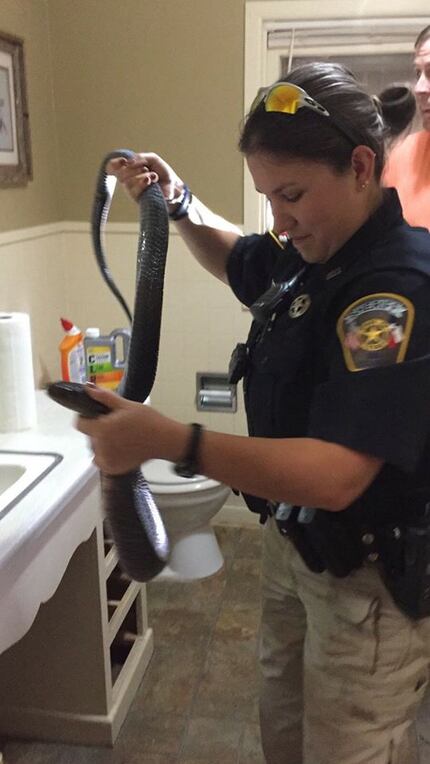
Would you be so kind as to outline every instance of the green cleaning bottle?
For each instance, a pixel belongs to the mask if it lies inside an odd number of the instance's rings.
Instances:
[[[86,329],[84,339],[85,361],[87,380],[103,388],[111,389],[115,391],[118,387],[124,374],[130,341],[130,329],[115,329],[109,335],[101,336],[99,328],[90,327]]]

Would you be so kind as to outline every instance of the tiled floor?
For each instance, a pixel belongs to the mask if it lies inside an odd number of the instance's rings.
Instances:
[[[259,613],[259,573],[261,549],[261,531],[259,527],[246,529],[218,527],[217,532],[225,559],[225,569],[212,578],[191,584],[153,583],[148,586],[149,616],[155,635],[155,653],[113,750],[108,749],[12,741],[3,743],[4,764],[263,764],[257,720],[256,679],[256,660]],[[430,764],[430,697],[423,707],[418,726],[421,748],[421,764]]]
[[[259,527],[246,529],[218,527],[217,532],[225,560],[224,570],[212,578],[190,584],[152,583],[148,586],[149,620],[154,629],[155,647],[154,655],[113,750],[108,749],[12,741],[3,743],[4,764],[263,764],[259,738],[256,696],[256,662],[259,613],[259,576],[261,549],[261,532]]]

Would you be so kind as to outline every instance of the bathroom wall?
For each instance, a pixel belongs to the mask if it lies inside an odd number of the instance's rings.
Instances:
[[[2,0],[0,29],[25,39],[28,91],[35,179],[24,189],[0,189],[0,310],[26,310],[31,316],[36,379],[39,386],[59,376],[57,344],[60,338],[59,315],[67,315],[81,326],[98,325],[105,331],[124,324],[124,317],[100,279],[91,252],[87,224],[97,168],[104,153],[117,146],[154,150],[167,157],[186,178],[195,193],[224,215],[238,223],[242,220],[242,161],[235,146],[242,114],[243,70],[243,0],[184,0],[176,4],[166,0],[123,0],[120,10],[116,0]],[[245,335],[249,319],[224,286],[213,281],[193,263],[178,237],[173,235],[170,246],[158,379],[151,400],[162,410],[185,421],[199,420],[219,430],[245,432],[243,411],[235,415],[197,414],[194,404],[196,370],[225,370],[233,344]],[[119,192],[112,209],[113,226],[106,242],[112,269],[131,305],[133,301],[138,208]]]
[[[82,326],[99,325],[103,332],[124,324],[124,315],[99,276],[92,253],[88,224],[63,222],[0,234],[0,310],[25,310],[31,317],[35,373],[38,386],[59,377],[59,355],[57,349],[60,333],[58,319],[60,315],[70,316]],[[238,397],[238,412],[234,414],[196,412],[194,403],[196,370],[226,371],[231,350],[235,343],[246,336],[250,315],[240,308],[227,287],[206,274],[190,257],[181,239],[173,231],[170,240],[166,276],[158,374],[151,398],[153,405],[169,415],[184,421],[199,421],[211,429],[239,434],[246,432],[241,390]],[[137,234],[137,224],[114,223],[110,227],[106,243],[111,270],[129,304],[133,306]],[[222,516],[224,522],[254,523],[256,518],[243,508],[242,501],[232,494]]]
[[[226,286],[208,275],[190,257],[180,237],[173,232],[170,238],[165,283],[159,366],[156,384],[151,397],[153,402],[166,413],[186,421],[197,418],[209,425],[233,432],[239,432],[244,428],[236,422],[240,417],[229,414],[202,414],[194,408],[196,370],[226,371],[234,342],[245,337],[249,323],[249,313],[242,311]],[[124,313],[100,278],[94,262],[87,233],[76,230],[65,233],[65,246],[71,257],[65,257],[65,275],[72,298],[69,302],[71,314],[79,314],[79,322],[82,326],[99,325],[104,331],[124,324]],[[107,244],[111,269],[129,304],[133,306],[137,232],[134,226],[128,226],[129,232],[117,230],[108,233]],[[86,275],[86,290],[81,287],[82,273]]]
[[[168,157],[185,176],[193,190],[222,213],[239,224],[242,218],[242,162],[235,145],[242,110],[243,72],[243,0],[221,0],[214,6],[210,0],[183,0],[178,5],[166,0],[124,0],[119,14],[117,0],[1,0],[0,29],[24,38],[34,171],[34,179],[24,188],[0,189],[0,309],[31,310],[37,380],[58,374],[56,346],[59,337],[58,314],[67,313],[80,325],[100,323],[102,329],[112,328],[111,313],[116,307],[93,268],[90,252],[83,258],[93,190],[98,165],[105,152],[117,146],[152,149]],[[185,342],[192,348],[203,335],[214,348],[214,341],[201,330],[206,320],[202,312],[201,275],[193,265],[192,283],[182,280],[183,293],[197,292]],[[119,192],[112,209],[112,220],[137,221],[137,207]],[[124,261],[126,282],[129,275],[131,295],[135,261],[133,257]],[[232,314],[226,322],[230,331],[241,311],[229,297]],[[100,292],[106,301],[106,323],[103,319],[103,300],[96,297]],[[227,346],[233,338],[228,330],[224,341]],[[51,227],[55,221],[63,221],[57,229]],[[115,239],[120,250],[120,231]],[[98,310],[90,310],[95,300]]]
[[[62,226],[56,223],[28,228],[23,228],[7,233],[0,233],[0,311],[23,311],[29,313],[31,321],[33,356],[36,386],[41,387],[50,379],[58,377],[59,364],[57,346],[60,338],[59,327],[59,316],[67,313],[66,283],[63,274],[64,270],[62,253],[63,245]],[[0,189],[0,206],[3,191]]]
[[[222,214],[240,222],[242,215],[242,162],[235,145],[242,113],[243,71],[243,24],[244,0],[182,0],[177,3],[167,0],[96,0],[48,0],[54,65],[53,69],[62,170],[67,181],[61,192],[64,220],[87,220],[96,169],[103,154],[115,147],[151,150],[164,155],[187,180],[191,188]],[[121,199],[113,216],[117,220],[135,220],[134,211]]]
[[[31,136],[33,167],[33,180],[25,187],[0,189],[0,311],[17,310],[27,311],[31,315],[35,368],[38,384],[42,382],[54,371],[58,338],[57,315],[63,308],[65,287],[61,274],[61,227],[58,222],[61,218],[57,178],[57,164],[56,135],[48,11],[48,4],[43,0],[0,0],[0,30],[24,38],[24,44]]]
[[[55,129],[53,84],[52,77],[53,68],[51,58],[48,7],[46,0],[0,0],[0,31],[24,38],[24,44],[33,164],[33,181],[23,188],[0,189],[0,232],[35,226],[60,220],[62,215],[59,202],[56,167],[57,157],[57,134]],[[3,271],[0,280],[3,282]]]
[[[24,188],[0,189],[0,310],[26,310],[31,315],[36,378],[39,386],[59,376],[57,344],[60,338],[59,315],[66,315],[81,326],[99,325],[103,332],[124,324],[124,317],[97,274],[90,248],[88,221],[96,173],[103,154],[117,146],[157,151],[171,161],[195,193],[221,214],[239,224],[243,221],[242,161],[235,147],[242,117],[244,65],[244,0],[182,0],[178,3],[162,0],[46,0],[0,0],[0,30],[24,37],[32,144],[34,179]],[[238,414],[197,414],[194,404],[196,370],[225,371],[232,346],[246,335],[249,318],[224,287],[209,277],[192,261],[178,236],[171,236],[159,370],[152,401],[164,411],[185,421],[200,420],[217,430],[245,433],[242,403]],[[132,303],[137,229],[137,208],[120,192],[113,207],[107,244],[112,270],[128,299]],[[404,2],[403,13],[414,12]],[[396,0],[395,11],[400,11],[401,0]],[[314,2],[316,17],[321,4]]]

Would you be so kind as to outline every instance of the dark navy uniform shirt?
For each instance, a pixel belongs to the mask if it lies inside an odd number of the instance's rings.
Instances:
[[[381,519],[393,518],[405,511],[404,498],[430,490],[430,234],[423,229],[412,228],[404,221],[396,191],[385,191],[382,205],[339,251],[325,264],[309,265],[275,317],[264,325],[253,323],[248,340],[249,360],[244,382],[245,400],[250,435],[267,437],[312,437],[336,443],[381,458],[386,465],[360,500],[361,511],[372,517],[377,510]],[[243,237],[237,242],[229,258],[227,272],[232,289],[241,302],[249,306],[275,282],[287,281],[306,265],[292,244],[281,250],[269,234]],[[393,510],[393,500],[400,508]]]

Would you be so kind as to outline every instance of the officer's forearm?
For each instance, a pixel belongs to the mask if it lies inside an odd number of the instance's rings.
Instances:
[[[206,431],[203,435],[199,456],[199,467],[202,473],[244,492],[275,501],[286,501],[296,505],[321,508],[333,511],[343,510],[363,493],[377,475],[382,465],[382,461],[372,456],[357,452],[340,445],[310,438],[272,439],[235,436]]]
[[[242,234],[239,228],[214,213],[194,196],[187,216],[176,222],[177,229],[189,249],[199,264],[216,277],[227,284],[226,266],[229,255],[237,240]]]

